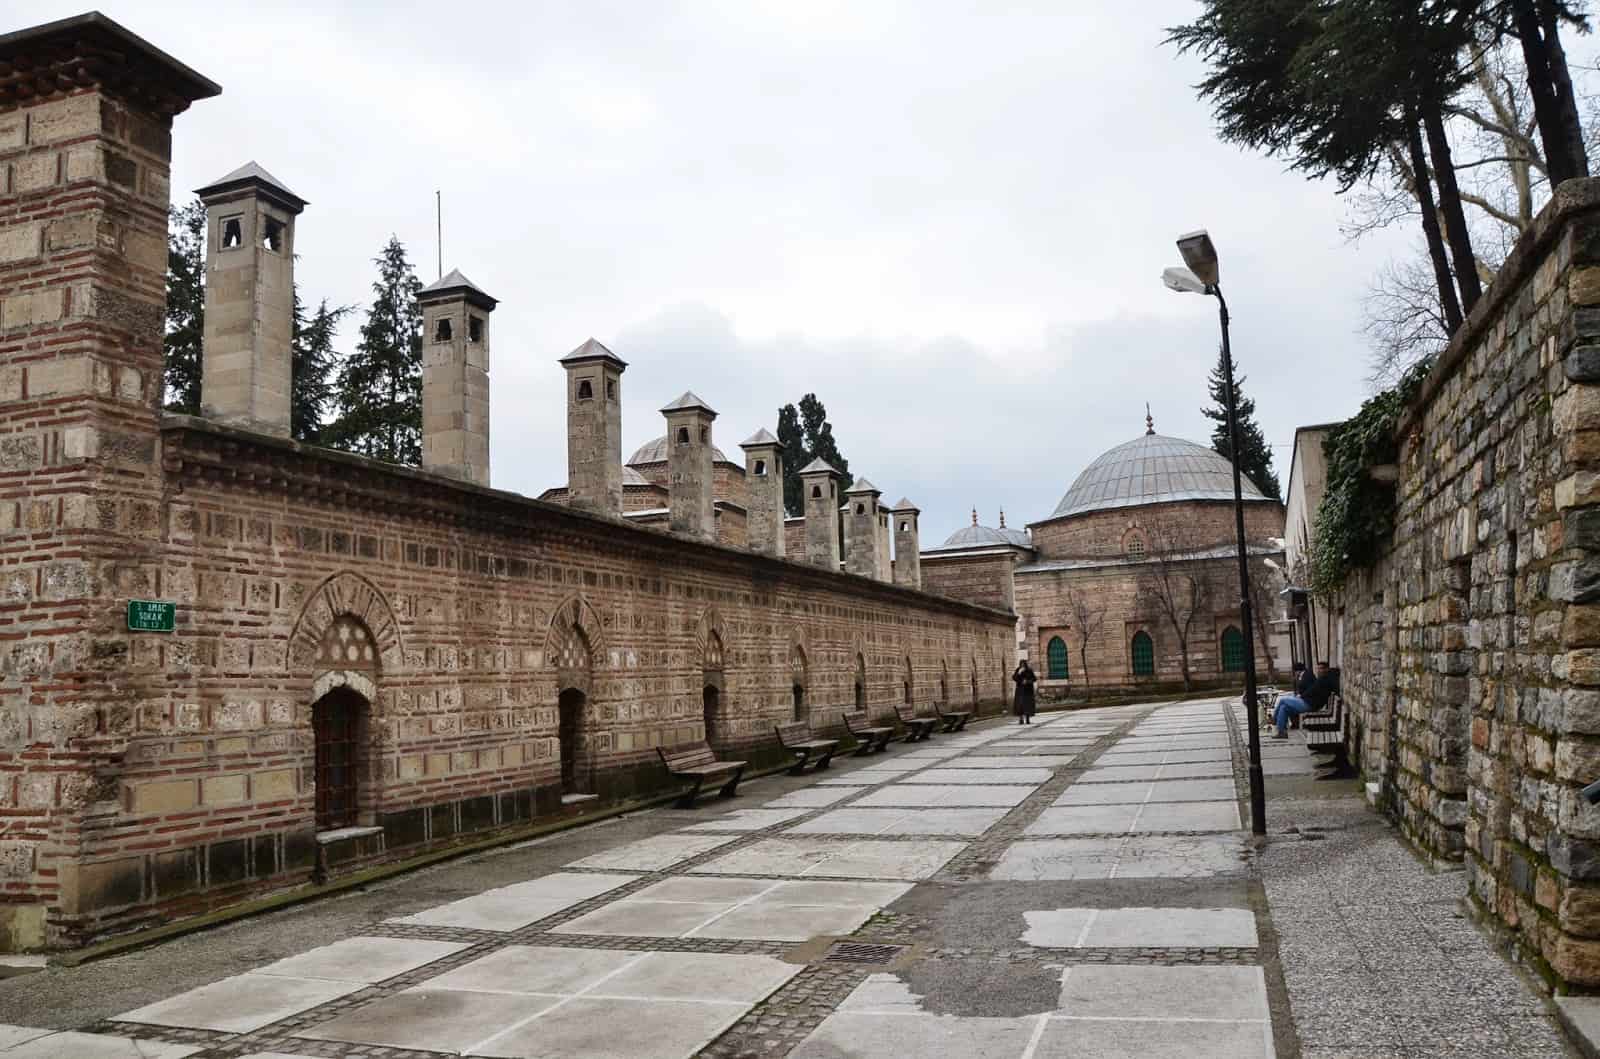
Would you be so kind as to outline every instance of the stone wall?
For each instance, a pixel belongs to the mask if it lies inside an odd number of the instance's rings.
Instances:
[[[1600,777],[1600,237],[1600,180],[1566,182],[1516,247],[1495,282],[1437,364],[1401,427],[1398,527],[1384,561],[1350,579],[1340,600],[1343,670],[1365,772],[1386,807],[1419,845],[1440,857],[1465,859],[1474,900],[1513,933],[1555,981],[1569,987],[1600,988],[1600,813],[1578,798],[1579,787]]]
[[[1132,537],[1147,523],[1157,523],[1159,528],[1183,539],[1174,543],[1208,547],[1215,544],[1231,545],[1236,537],[1232,503],[1191,501],[1177,504],[1150,505],[1097,511],[1029,524],[1033,544],[1041,558],[1102,558],[1126,554]],[[1258,501],[1245,504],[1247,538],[1253,542],[1282,535],[1284,527],[1283,507],[1275,503]],[[1176,518],[1166,517],[1174,510],[1180,512]],[[1146,546],[1151,543],[1146,533]]]

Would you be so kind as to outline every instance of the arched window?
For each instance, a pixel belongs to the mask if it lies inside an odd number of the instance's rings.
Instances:
[[[1146,553],[1145,541],[1142,534],[1136,532],[1129,535],[1126,542],[1126,554],[1130,559],[1139,560],[1144,558]]]
[[[1132,671],[1135,676],[1155,676],[1154,646],[1152,638],[1145,632],[1141,630],[1134,635],[1131,645]]]
[[[1245,655],[1244,640],[1241,632],[1237,627],[1229,626],[1224,631],[1221,638],[1221,651],[1222,671],[1227,672],[1243,672],[1245,665]]]
[[[1068,652],[1067,646],[1060,637],[1052,637],[1047,646],[1047,679],[1057,680],[1068,679],[1069,675]]]

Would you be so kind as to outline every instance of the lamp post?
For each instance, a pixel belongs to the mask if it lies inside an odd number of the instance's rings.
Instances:
[[[1234,377],[1229,338],[1229,316],[1226,302],[1220,289],[1217,253],[1207,232],[1202,230],[1179,237],[1177,244],[1186,267],[1164,269],[1162,282],[1176,292],[1207,294],[1216,298],[1219,305],[1227,416],[1232,462],[1237,557],[1241,595],[1240,610],[1245,650],[1245,699],[1248,722],[1249,782],[1252,832],[1258,836],[1266,833],[1264,789],[1261,761],[1259,715],[1254,654],[1254,631],[1239,459],[1239,437],[1234,392]]]

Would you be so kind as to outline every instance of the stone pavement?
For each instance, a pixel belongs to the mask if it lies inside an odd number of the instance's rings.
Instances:
[[[736,803],[645,813],[400,878],[363,893],[227,927],[102,963],[0,980],[0,1056],[651,1056],[1191,1056],[1560,1056],[1568,1053],[1545,1007],[1456,909],[1461,874],[1426,871],[1356,799],[1353,785],[1319,786],[1301,744],[1264,744],[1274,840],[1258,851],[1242,830],[1242,710],[1216,701],[1050,715],[1027,727],[998,723],[836,766],[820,776],[756,781]]]

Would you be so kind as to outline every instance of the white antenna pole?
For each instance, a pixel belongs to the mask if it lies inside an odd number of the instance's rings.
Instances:
[[[438,278],[442,280],[442,194],[440,190],[436,190],[436,240],[437,258]]]

